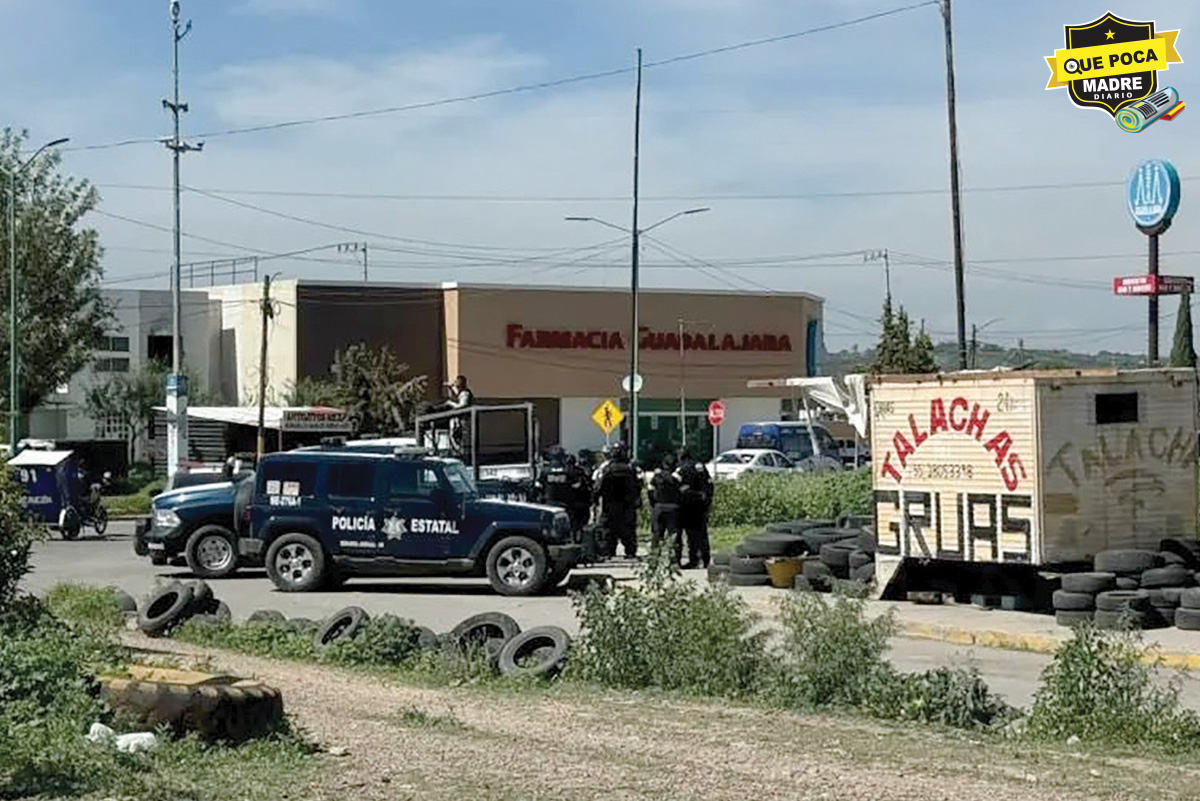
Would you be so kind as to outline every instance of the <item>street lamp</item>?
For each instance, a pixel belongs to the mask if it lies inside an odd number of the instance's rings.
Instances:
[[[1002,321],[1004,318],[993,318],[980,325],[972,325],[972,331],[970,347],[970,360],[972,369],[977,368],[977,352],[978,342],[977,337],[978,333],[994,323]]]
[[[10,454],[15,454],[18,439],[20,406],[17,396],[18,382],[18,357],[16,320],[17,310],[17,278],[15,226],[15,185],[17,180],[39,155],[48,149],[68,142],[69,138],[65,137],[48,142],[39,148],[14,171],[9,173],[8,200],[9,265],[10,277],[10,317],[9,436]]]
[[[700,207],[677,212],[647,227],[635,227],[631,229],[592,216],[567,216],[566,221],[585,222],[593,222],[632,235],[631,276],[631,326],[630,337],[631,343],[629,385],[628,393],[631,418],[629,433],[629,449],[631,457],[636,460],[637,456],[638,414],[638,389],[637,383],[639,350],[639,239],[641,235],[680,217],[710,211],[710,207]]]

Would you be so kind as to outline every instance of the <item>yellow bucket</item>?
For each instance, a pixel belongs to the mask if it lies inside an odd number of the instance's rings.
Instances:
[[[782,589],[792,589],[796,576],[803,571],[804,559],[797,557],[776,557],[767,559],[765,563],[767,572],[773,586]]]

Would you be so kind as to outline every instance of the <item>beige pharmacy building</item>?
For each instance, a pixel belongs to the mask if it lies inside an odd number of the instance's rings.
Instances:
[[[560,444],[570,451],[604,446],[605,436],[590,419],[594,410],[607,398],[627,407],[621,383],[630,366],[630,307],[628,291],[571,287],[448,284],[431,286],[291,280],[272,283],[279,311],[270,324],[268,383],[275,397],[283,397],[289,385],[305,376],[326,375],[337,351],[355,342],[390,346],[414,372],[429,375],[433,400],[441,383],[465,374],[479,404],[528,400],[536,403],[541,445]],[[817,374],[822,300],[809,294],[748,294],[716,292],[643,290],[640,299],[640,450],[647,456],[679,442],[681,396],[689,445],[707,456],[715,440],[706,418],[707,404],[720,398],[728,409],[720,446],[732,448],[740,423],[779,419],[784,404],[777,391],[748,391],[748,379]],[[231,402],[252,396],[258,376],[260,284],[243,284],[205,289],[221,307],[221,392]]]

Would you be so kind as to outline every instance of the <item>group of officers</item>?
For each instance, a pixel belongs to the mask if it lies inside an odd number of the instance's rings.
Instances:
[[[575,530],[583,529],[595,521],[598,525],[598,550],[601,556],[615,556],[619,544],[626,558],[635,559],[638,554],[637,529],[638,517],[643,501],[643,475],[622,442],[607,448],[602,463],[593,470],[593,452],[581,450],[576,457],[557,448],[546,455],[539,483],[541,502],[567,509]],[[647,493],[651,508],[652,533],[651,546],[652,553],[669,544],[676,565],[683,560],[683,540],[686,535],[688,554],[682,569],[706,568],[710,562],[708,519],[713,495],[711,478],[703,463],[694,460],[685,448],[676,455],[666,454],[651,477]]]

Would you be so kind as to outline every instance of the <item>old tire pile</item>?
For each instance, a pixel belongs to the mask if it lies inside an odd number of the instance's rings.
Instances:
[[[189,620],[210,624],[229,620],[231,616],[228,606],[215,597],[210,586],[203,579],[183,582],[172,581],[152,590],[137,609],[137,627],[148,636],[159,637],[167,635]],[[123,600],[118,596],[119,604]]]
[[[1180,613],[1185,593],[1196,584],[1195,565],[1200,564],[1200,543],[1180,540],[1164,540],[1159,551],[1128,549],[1111,550],[1098,553],[1094,560],[1094,572],[1067,574],[1062,577],[1062,587],[1052,595],[1057,624],[1068,626],[1091,622],[1098,628],[1115,629],[1128,627],[1146,629],[1177,625],[1182,616],[1185,628],[1193,624],[1193,613]],[[1200,593],[1194,593],[1198,610],[1200,614]],[[1200,629],[1200,620],[1195,620],[1196,629]]]
[[[283,720],[283,701],[279,691],[258,681],[135,666],[131,670],[132,678],[100,677],[100,697],[127,723],[150,729],[165,725],[177,734],[193,732],[210,741],[239,742],[274,731]]]
[[[418,643],[424,647],[440,649],[451,658],[468,658],[474,655],[482,656],[492,669],[504,676],[549,679],[557,677],[565,667],[571,646],[571,638],[565,630],[555,626],[542,626],[523,631],[515,620],[507,614],[495,612],[474,615],[462,621],[446,634],[436,635],[430,630],[421,628]]]
[[[769,561],[779,559],[803,559],[803,567],[791,586],[795,589],[828,591],[832,589],[834,579],[851,580],[866,584],[874,580],[875,536],[870,528],[871,519],[865,516],[843,515],[836,520],[801,519],[768,524],[763,530],[749,536],[730,554],[716,553],[707,574],[710,582],[726,582],[734,586],[763,586],[772,584],[768,569]]]

